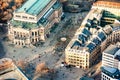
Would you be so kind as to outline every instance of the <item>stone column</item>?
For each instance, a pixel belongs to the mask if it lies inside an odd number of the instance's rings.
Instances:
[[[41,27],[40,30],[40,40],[46,41],[45,40],[45,33],[44,35],[45,32],[44,27]]]
[[[10,41],[14,40],[14,31],[12,26],[8,26],[8,31],[7,36]]]

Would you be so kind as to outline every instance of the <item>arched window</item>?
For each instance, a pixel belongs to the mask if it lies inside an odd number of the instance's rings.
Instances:
[[[32,32],[32,36],[34,36],[34,32]]]

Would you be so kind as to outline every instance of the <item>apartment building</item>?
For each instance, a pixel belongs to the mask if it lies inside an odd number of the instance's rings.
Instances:
[[[81,34],[76,33],[79,35],[74,36],[74,37],[70,42],[65,50],[66,63],[67,62],[69,64],[74,65],[76,66],[84,69],[88,68],[93,65],[101,54],[99,53],[102,53],[111,43],[115,43],[119,41],[120,41],[120,24],[118,23],[114,23],[116,24],[107,25],[103,28],[99,29],[98,31],[93,34],[88,30],[85,27],[82,32],[83,33],[78,32]],[[87,38],[83,36],[86,35],[87,35]],[[82,38],[81,36],[82,34]],[[112,59],[111,61],[113,61]],[[85,67],[86,66],[88,67]]]
[[[120,63],[119,65],[120,61],[120,58],[119,60],[120,56],[120,47],[116,46],[118,45],[112,45],[112,44],[106,49],[105,50],[102,55],[102,66],[112,67],[120,69],[120,65],[119,67]]]
[[[115,43],[119,41],[120,41],[120,23],[117,19],[117,18],[110,16],[110,19],[107,21],[110,21],[111,23],[104,26],[101,26],[101,21],[104,16],[103,15],[107,15],[108,14],[104,13],[106,7],[102,9],[97,8],[92,8],[81,24],[80,28],[77,30],[73,38],[68,45],[65,50],[65,60],[67,64],[73,65],[80,68],[85,69],[89,68],[96,63],[99,58],[102,54],[101,54],[111,43]],[[93,6],[94,7],[94,4],[98,3],[98,1],[94,3]],[[112,21],[111,20],[111,19],[115,19]],[[105,18],[106,17],[108,16],[105,16]]]
[[[109,47],[106,47],[108,48],[104,50],[102,54],[102,63],[101,72],[102,70],[101,75],[101,80],[120,80],[120,44],[118,43],[113,45],[112,43]]]
[[[94,9],[96,10],[91,10],[86,17],[82,23],[81,28],[78,29],[74,37],[70,42],[66,48],[65,51],[65,59],[67,63],[71,65],[76,65],[74,66],[79,67],[85,69],[89,68],[93,63],[94,65],[94,62],[99,55],[96,53],[100,52],[100,46],[97,45],[101,44],[101,42],[105,40],[106,36],[106,35],[103,30],[100,29],[99,32],[95,32],[97,31],[96,27],[99,26],[99,22],[101,18],[100,18],[102,15],[102,10],[100,10]],[[96,17],[97,14],[100,17],[96,19],[95,17]],[[94,24],[93,26],[91,25]],[[102,39],[101,37],[102,35]],[[91,54],[93,55],[90,55]]]
[[[21,7],[14,11],[13,16],[13,18],[10,22],[9,20],[8,27],[8,35],[7,35],[11,42],[12,43],[19,46],[24,46],[28,45],[28,46],[32,44],[36,44],[37,42],[44,41],[48,38],[47,37],[50,33],[50,28],[55,24],[53,23],[57,23],[61,20],[62,12],[62,7],[60,3],[56,0],[27,0]]]
[[[109,44],[112,43],[120,41],[120,23],[117,23],[109,25],[112,27],[112,35],[109,35],[107,40],[109,41]]]

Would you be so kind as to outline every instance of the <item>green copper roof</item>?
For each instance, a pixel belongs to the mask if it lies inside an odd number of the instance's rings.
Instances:
[[[25,29],[31,29],[39,27],[43,26],[41,27],[46,27],[46,26],[48,22],[48,20],[43,18],[41,19],[36,23],[25,22],[21,21],[17,21],[12,19],[11,22],[14,27],[21,27]]]
[[[38,15],[47,5],[51,0],[28,0],[27,2],[23,4],[23,6],[18,9],[17,12],[24,12],[24,11],[29,14],[34,15]]]

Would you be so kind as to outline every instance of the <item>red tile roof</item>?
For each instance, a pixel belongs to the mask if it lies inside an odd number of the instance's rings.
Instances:
[[[96,1],[94,4],[93,2],[93,6],[99,6],[104,7],[115,8],[119,8],[120,10],[120,2],[116,1],[115,3],[115,1],[107,0],[103,1],[105,0],[100,0]]]

